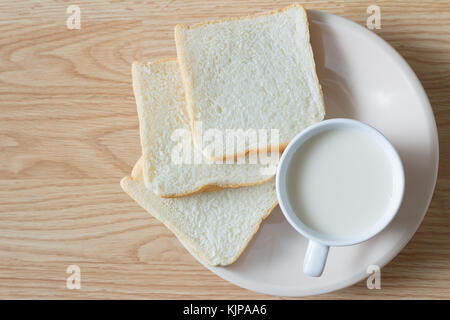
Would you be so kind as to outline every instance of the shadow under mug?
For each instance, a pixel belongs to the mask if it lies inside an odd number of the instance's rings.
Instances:
[[[392,220],[396,214],[402,202],[404,191],[404,172],[401,160],[397,152],[391,143],[376,129],[362,122],[350,119],[330,119],[318,123],[309,127],[300,133],[292,140],[284,151],[278,165],[276,177],[276,187],[277,195],[280,207],[288,222],[301,234],[309,239],[307,250],[305,255],[303,269],[304,273],[310,276],[317,277],[322,274],[328,255],[329,247],[334,246],[347,246],[357,244],[365,241],[371,238],[383,230]],[[288,169],[295,153],[305,142],[316,135],[331,129],[336,129],[338,128],[349,128],[356,129],[369,134],[376,141],[382,146],[392,166],[393,178],[393,192],[390,204],[378,221],[372,226],[358,235],[350,235],[344,238],[338,238],[320,233],[310,228],[305,224],[301,220],[296,214],[289,201],[288,193],[287,176]]]

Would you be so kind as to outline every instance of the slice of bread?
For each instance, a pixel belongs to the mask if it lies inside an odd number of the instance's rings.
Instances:
[[[260,151],[278,147],[283,150],[293,137],[307,127],[323,119],[325,113],[321,87],[318,80],[311,46],[306,11],[299,3],[276,11],[235,19],[207,22],[190,26],[180,25],[175,26],[175,34],[178,58],[185,88],[195,145],[201,140],[201,133],[211,128],[223,131],[230,129],[241,129],[245,131],[252,129],[279,129],[279,144],[273,145],[271,141],[264,141],[263,146],[247,139],[233,150],[224,149],[223,153],[218,155],[210,151],[206,155],[214,159],[232,157],[242,155],[252,150]],[[202,131],[197,127],[200,122],[202,126]]]
[[[222,164],[212,163],[208,159],[204,159],[203,154],[193,146],[188,116],[185,109],[184,89],[176,59],[170,59],[153,63],[133,63],[132,70],[133,85],[138,111],[143,159],[144,180],[148,188],[152,189],[154,193],[161,197],[179,197],[203,191],[210,191],[221,188],[239,187],[267,182],[275,173],[275,164],[271,170],[269,161],[264,165],[257,164],[258,159],[250,163],[249,159],[243,159],[245,163]],[[188,145],[183,155],[183,138]],[[182,157],[187,154],[187,158]]]
[[[182,198],[164,199],[157,196],[145,186],[142,175],[142,169],[143,159],[141,158],[134,167],[131,176],[125,177],[121,180],[121,185],[124,191],[141,206],[164,224],[187,246],[209,265],[227,265],[233,263],[243,251],[258,229],[261,222],[273,209],[277,204],[277,200],[274,179],[261,185],[236,189],[225,189],[213,192],[203,193]]]

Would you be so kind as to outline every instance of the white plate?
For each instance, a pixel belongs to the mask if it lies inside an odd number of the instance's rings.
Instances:
[[[310,21],[311,39],[319,78],[323,88],[327,114],[327,118],[346,117],[366,122],[381,131],[396,146],[405,167],[406,184],[404,201],[395,219],[383,232],[365,243],[349,247],[331,248],[325,271],[321,278],[311,278],[302,273],[302,266],[307,240],[298,234],[286,221],[278,206],[266,220],[237,262],[227,267],[207,267],[216,274],[234,284],[253,291],[277,296],[301,296],[325,293],[349,286],[368,276],[366,272],[368,266],[377,265],[381,268],[398,254],[414,234],[426,213],[436,183],[438,163],[438,137],[433,113],[423,88],[412,70],[396,51],[374,33],[350,21],[333,15],[315,11],[308,11]]]

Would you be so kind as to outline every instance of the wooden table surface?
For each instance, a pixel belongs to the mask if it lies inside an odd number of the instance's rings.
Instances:
[[[176,23],[191,23],[213,18],[230,17],[269,10],[287,5],[289,1],[172,0],[146,1],[75,1],[81,10],[81,30],[69,30],[66,25],[68,1],[13,1],[1,0],[0,5],[0,298],[228,298],[272,298],[242,289],[229,283],[208,271],[188,254],[169,231],[132,201],[119,187],[119,178],[128,174],[140,154],[137,114],[131,85],[130,67],[133,60],[150,60],[175,56],[173,29]],[[400,254],[382,270],[382,290],[367,290],[365,281],[345,289],[312,298],[316,299],[333,298],[450,298],[450,91],[450,5],[448,1],[354,1],[304,1],[305,7],[336,14],[365,25],[368,5],[377,4],[381,9],[381,29],[374,31],[390,43],[409,63],[423,84],[431,102],[438,126],[440,141],[440,171],[435,193],[426,217],[412,240]],[[81,268],[81,290],[66,290],[66,267],[74,263]]]

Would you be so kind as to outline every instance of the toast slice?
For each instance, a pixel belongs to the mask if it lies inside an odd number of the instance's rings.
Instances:
[[[221,154],[213,153],[213,149],[205,150],[206,156],[214,159],[241,156],[253,150],[259,152],[276,148],[282,151],[294,136],[309,126],[324,119],[325,111],[321,88],[316,72],[313,54],[311,47],[307,15],[301,4],[294,4],[276,11],[241,18],[208,22],[187,26],[178,24],[175,28],[175,35],[178,58],[185,88],[195,146],[199,144],[202,133],[209,129],[217,129],[223,132],[229,129],[240,130],[278,130],[279,142],[275,144],[268,138],[264,141],[253,141],[244,135],[244,142],[223,150]]]
[[[261,185],[236,189],[225,189],[213,192],[208,192],[181,198],[164,199],[157,196],[145,186],[143,179],[143,157],[134,166],[131,176],[125,177],[121,180],[121,185],[124,191],[141,206],[167,227],[187,246],[209,265],[220,265],[224,266],[233,263],[240,255],[258,229],[262,220],[267,217],[277,204],[277,200],[274,179]]]
[[[242,164],[237,161],[233,164],[221,163],[214,163],[203,157],[202,153],[193,147],[188,117],[185,104],[184,89],[176,59],[169,59],[147,64],[135,62],[132,67],[133,86],[138,112],[143,160],[143,171],[145,184],[156,194],[161,197],[179,197],[203,191],[210,191],[221,188],[239,187],[267,182],[275,173],[275,163],[267,161],[265,165],[258,163],[258,159],[250,164],[250,159],[243,159]]]

